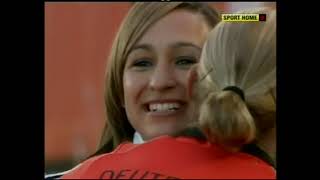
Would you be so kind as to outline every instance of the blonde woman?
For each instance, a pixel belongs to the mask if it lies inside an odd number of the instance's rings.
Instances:
[[[242,150],[259,156],[270,164],[275,166],[276,156],[276,47],[276,14],[275,10],[263,9],[258,10],[244,11],[238,13],[260,13],[267,14],[267,21],[251,23],[240,22],[236,23],[224,22],[219,23],[209,35],[203,51],[200,63],[197,68],[198,74],[192,71],[190,81],[194,91],[190,93],[195,95],[198,101],[201,105],[199,122],[201,128],[210,141],[222,145],[226,149],[233,151],[237,151]]]

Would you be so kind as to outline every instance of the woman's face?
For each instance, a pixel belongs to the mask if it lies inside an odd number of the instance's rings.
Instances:
[[[127,116],[131,124],[142,136],[146,140],[162,135],[168,135],[173,134],[185,128],[188,122],[196,120],[195,114],[195,104],[187,97],[187,78],[188,72],[191,66],[199,61],[201,54],[201,50],[206,38],[209,29],[203,16],[199,14],[184,10],[175,10],[164,17],[151,26],[142,37],[135,45],[129,54],[125,65],[123,78],[124,96],[124,106],[126,110]]]

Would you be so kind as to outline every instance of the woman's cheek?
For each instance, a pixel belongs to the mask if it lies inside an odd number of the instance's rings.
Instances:
[[[125,99],[132,98],[138,98],[147,86],[148,84],[148,73],[144,72],[124,72],[123,84]]]

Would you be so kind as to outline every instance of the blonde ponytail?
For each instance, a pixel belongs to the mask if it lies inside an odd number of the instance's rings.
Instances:
[[[245,103],[238,94],[232,91],[222,91],[215,93],[210,93],[207,98],[202,105],[200,109],[200,115],[199,120],[200,126],[203,130],[210,141],[218,143],[232,148],[239,147],[251,141],[255,138],[256,132],[256,128],[254,120],[247,107]]]

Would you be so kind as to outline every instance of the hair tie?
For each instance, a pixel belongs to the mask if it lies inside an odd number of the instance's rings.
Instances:
[[[224,88],[223,91],[228,91],[226,90],[232,91],[239,95],[244,102],[245,100],[245,98],[243,90],[242,91],[239,87],[235,86],[228,86]]]

